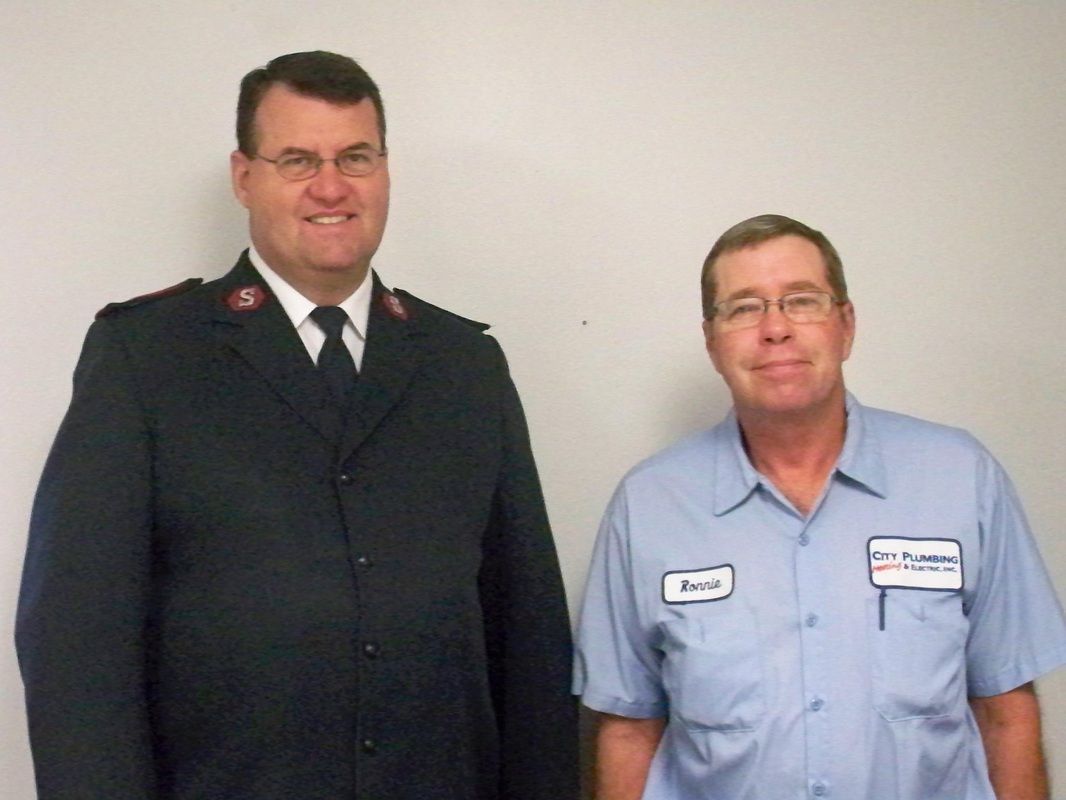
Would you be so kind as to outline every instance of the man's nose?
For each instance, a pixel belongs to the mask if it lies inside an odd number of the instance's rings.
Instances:
[[[353,181],[341,172],[333,160],[323,162],[317,174],[311,178],[307,188],[308,194],[317,201],[328,206],[336,205],[344,199],[354,191]]]
[[[783,306],[780,300],[767,301],[766,309],[759,323],[760,335],[764,340],[777,342],[786,340],[792,336],[792,323],[783,311]]]

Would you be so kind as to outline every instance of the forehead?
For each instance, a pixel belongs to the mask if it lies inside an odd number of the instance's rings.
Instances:
[[[726,253],[719,257],[714,266],[717,289],[717,298],[721,299],[750,291],[764,297],[783,290],[809,288],[829,289],[827,272],[823,256],[815,244],[799,236],[788,235],[776,238]]]
[[[318,151],[341,149],[360,144],[368,144],[375,147],[380,147],[376,110],[369,97],[355,104],[337,104],[318,98],[302,95],[281,84],[275,84],[265,93],[255,112],[255,131],[259,147],[290,147]]]

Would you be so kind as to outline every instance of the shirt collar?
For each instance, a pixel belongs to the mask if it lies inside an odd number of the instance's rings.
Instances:
[[[746,500],[760,483],[760,476],[751,464],[744,447],[740,427],[736,416],[735,409],[731,409],[716,430],[716,434],[719,438],[715,468],[714,495],[714,515],[722,515],[739,505]]]
[[[887,481],[880,439],[864,408],[849,391],[846,395],[847,428],[844,446],[837,463],[836,472],[863,486],[876,495],[883,498],[887,496]]]
[[[296,328],[302,325],[316,307],[314,303],[304,296],[267,265],[252,244],[249,248],[249,259],[262,276]],[[359,287],[347,298],[338,304],[347,314],[359,337],[365,341],[373,286],[373,281],[368,270],[367,274]]]
[[[735,412],[732,408],[716,431],[720,445],[717,449],[714,489],[714,513],[719,516],[728,512],[746,500],[763,480],[752,465],[744,446],[740,428]],[[868,423],[863,407],[849,391],[846,395],[847,426],[844,444],[834,472],[864,487],[881,498],[886,496],[886,478],[880,443],[875,431]]]

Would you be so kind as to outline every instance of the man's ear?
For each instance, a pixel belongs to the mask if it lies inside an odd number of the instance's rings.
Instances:
[[[705,348],[717,372],[721,373],[718,361],[718,355],[716,347],[717,342],[714,335],[713,320],[705,319],[702,323],[702,327],[705,343]]]
[[[241,204],[247,208],[249,204],[249,193],[247,187],[251,164],[251,160],[241,150],[234,150],[230,156],[231,180],[232,188],[235,196]]]
[[[856,325],[855,309],[851,301],[847,301],[844,305],[840,306],[845,338],[842,356],[843,360],[847,360],[850,355],[855,335]]]

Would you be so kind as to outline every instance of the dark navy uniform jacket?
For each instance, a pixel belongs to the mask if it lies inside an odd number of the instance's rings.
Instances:
[[[569,693],[569,626],[557,562],[519,402],[497,342],[466,321],[375,283],[363,368],[346,426],[285,312],[244,255],[228,276],[173,296],[112,309],[91,326],[76,372],[73,399],[49,456],[34,507],[16,631],[40,799],[413,800],[559,800],[576,797],[575,708]]]

